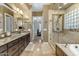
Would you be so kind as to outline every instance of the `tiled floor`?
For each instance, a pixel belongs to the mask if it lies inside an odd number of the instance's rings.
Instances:
[[[48,43],[49,42],[41,42],[41,40],[36,40],[38,41],[30,42],[29,44],[26,48],[21,55],[22,56],[54,56],[55,55],[55,51],[52,49]]]

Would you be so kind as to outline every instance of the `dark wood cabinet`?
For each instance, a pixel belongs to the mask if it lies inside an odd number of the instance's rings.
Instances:
[[[8,55],[11,56],[15,54],[16,53],[18,53],[18,44],[17,44],[9,48],[8,49]]]
[[[7,54],[7,45],[3,45],[1,46],[0,47],[0,55],[2,56],[6,56]]]
[[[30,41],[30,34],[27,34],[23,36],[18,38],[19,39],[16,39],[2,46],[0,46],[0,55],[15,56],[18,56],[22,53],[29,43]]]
[[[17,39],[15,40],[14,40],[10,42],[6,45],[8,45],[8,48],[10,48],[18,43],[18,39]]]
[[[25,42],[26,47],[29,43],[30,41],[30,35],[29,33],[26,37]]]
[[[26,47],[25,44],[25,39],[27,35],[26,35],[22,37],[21,38],[19,41],[19,50],[18,51],[19,55],[23,52]]]

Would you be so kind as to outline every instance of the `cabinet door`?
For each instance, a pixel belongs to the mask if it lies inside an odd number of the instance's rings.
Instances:
[[[2,45],[4,46],[0,46],[0,55],[3,56],[7,55],[7,45]]]
[[[6,50],[2,52],[0,52],[0,56],[7,56],[8,54],[7,55],[7,50]]]
[[[30,40],[30,34],[28,34],[27,33],[26,38],[25,42],[26,40],[26,46],[29,44]]]
[[[19,51],[18,49],[19,53],[18,51],[19,55],[23,52],[26,47],[25,46],[25,38],[26,40],[25,36],[24,36],[20,38],[19,41]]]
[[[19,55],[24,51],[25,47],[23,45],[19,50],[18,54],[19,52]]]
[[[12,55],[14,56],[19,56],[19,52],[18,54],[17,52]]]
[[[8,48],[8,55],[11,56],[12,56],[16,53],[18,53],[18,44],[15,45],[10,48]]]
[[[15,45],[18,44],[18,39],[17,39],[9,43],[8,44],[8,48],[10,48]]]

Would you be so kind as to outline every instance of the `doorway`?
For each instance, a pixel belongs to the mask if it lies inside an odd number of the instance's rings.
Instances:
[[[32,24],[33,28],[33,40],[36,41],[42,40],[43,36],[42,32],[43,26],[42,16],[33,16],[33,26]]]

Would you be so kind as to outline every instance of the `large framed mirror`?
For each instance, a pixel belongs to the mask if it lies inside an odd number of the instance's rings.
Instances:
[[[19,32],[23,31],[23,15],[18,13],[19,12],[15,13],[14,14],[14,19],[15,17],[14,22],[14,32]]]
[[[5,28],[4,32],[13,32],[13,16],[9,15],[11,14],[5,13],[4,14],[5,27],[4,30]]]
[[[4,33],[3,32],[3,15],[4,14],[0,13],[0,34]]]

